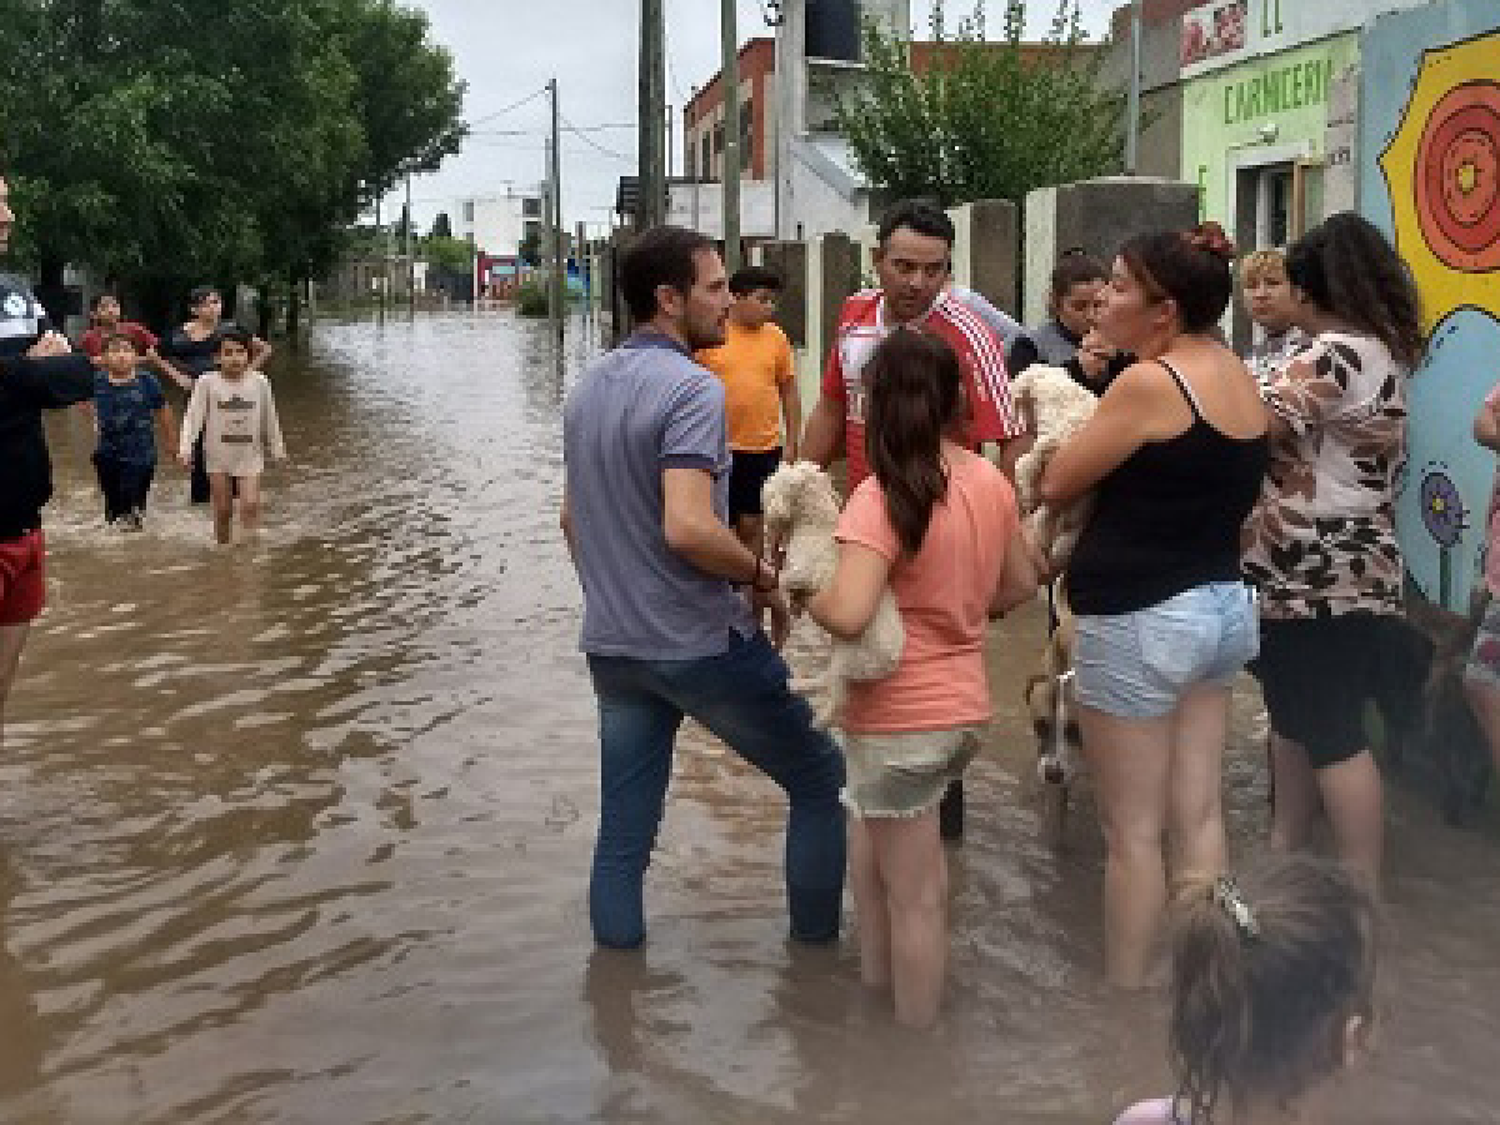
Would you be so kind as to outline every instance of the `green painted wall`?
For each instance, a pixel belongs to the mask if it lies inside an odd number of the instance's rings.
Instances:
[[[1253,149],[1283,150],[1295,144],[1303,158],[1323,156],[1330,89],[1349,69],[1359,66],[1358,35],[1350,34],[1328,38],[1309,46],[1262,57],[1188,81],[1183,94],[1182,178],[1201,184],[1204,217],[1219,221],[1233,232],[1232,216],[1228,215],[1231,167]],[[1263,126],[1274,123],[1278,129],[1274,140],[1267,144],[1260,139]],[[1309,193],[1309,223],[1320,216]]]

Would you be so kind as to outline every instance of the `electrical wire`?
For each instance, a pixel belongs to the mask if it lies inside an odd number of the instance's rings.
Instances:
[[[503,108],[475,119],[467,124],[471,126],[483,123],[512,112],[545,95],[549,91],[545,86]]]
[[[567,130],[593,148],[605,155],[626,163],[635,163],[635,158],[610,149],[600,144],[574,126],[559,110],[558,116],[561,123]]]

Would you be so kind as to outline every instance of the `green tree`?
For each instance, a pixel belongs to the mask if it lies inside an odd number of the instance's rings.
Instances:
[[[452,238],[451,220],[446,212],[439,212],[434,219],[433,225],[430,234],[435,237]]]
[[[278,287],[321,272],[342,251],[345,228],[408,170],[431,167],[462,140],[461,92],[447,53],[427,42],[426,17],[385,0],[265,0],[239,5],[193,0],[11,0],[0,23],[0,122],[0,162],[16,183],[21,219],[18,248],[46,280],[68,261],[89,264],[141,295],[158,322],[192,282],[244,280]]]
[[[858,166],[871,184],[898,197],[935,195],[945,206],[985,198],[1021,200],[1029,190],[1119,171],[1123,157],[1124,97],[1098,82],[1102,56],[1085,42],[1078,0],[1060,0],[1042,50],[1027,52],[1022,45],[1026,0],[1006,2],[1001,47],[985,43],[985,5],[980,0],[950,35],[942,3],[934,7],[933,38],[950,46],[921,76],[912,71],[908,41],[869,23],[865,31],[865,72],[860,82],[838,103],[837,120]]]
[[[472,274],[476,247],[465,239],[458,239],[432,234],[421,241],[421,256],[440,272],[452,275],[467,276]]]

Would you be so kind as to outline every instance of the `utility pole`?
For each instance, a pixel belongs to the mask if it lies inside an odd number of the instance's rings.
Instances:
[[[1130,73],[1128,88],[1124,168],[1126,175],[1135,176],[1138,171],[1142,46],[1142,0],[1132,0],[1131,25]]]
[[[638,181],[640,196],[637,214],[638,228],[643,230],[664,222],[665,196],[663,131],[666,110],[663,0],[641,0],[641,36],[639,70],[638,107],[639,144]]]
[[[411,170],[408,165],[405,178],[405,211],[404,236],[408,294],[408,309],[412,316],[416,310],[415,275],[416,274],[413,250],[413,229],[414,223],[411,192],[412,186]]]
[[[556,338],[560,346],[564,335],[565,305],[565,270],[563,250],[563,224],[561,204],[559,112],[557,79],[553,77],[548,84],[551,96],[551,130],[549,180],[550,217],[553,242],[553,257],[550,308]]]
[[[383,322],[386,307],[386,286],[388,282],[388,264],[386,258],[386,241],[382,219],[383,197],[376,199],[375,213],[376,234],[380,241],[381,251],[381,271],[376,286],[380,318]]]
[[[722,199],[725,268],[731,275],[740,268],[740,183],[741,166],[740,143],[740,115],[736,0],[721,0],[721,35],[723,56],[720,77],[723,93],[725,139],[723,148]]]

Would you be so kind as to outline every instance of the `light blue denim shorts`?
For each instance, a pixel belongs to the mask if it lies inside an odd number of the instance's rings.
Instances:
[[[1133,719],[1159,718],[1171,712],[1187,689],[1201,685],[1228,685],[1258,651],[1259,635],[1256,609],[1248,586],[1237,581],[1198,586],[1145,609],[1121,615],[1077,617],[1074,655],[1076,702],[1115,717]]]

